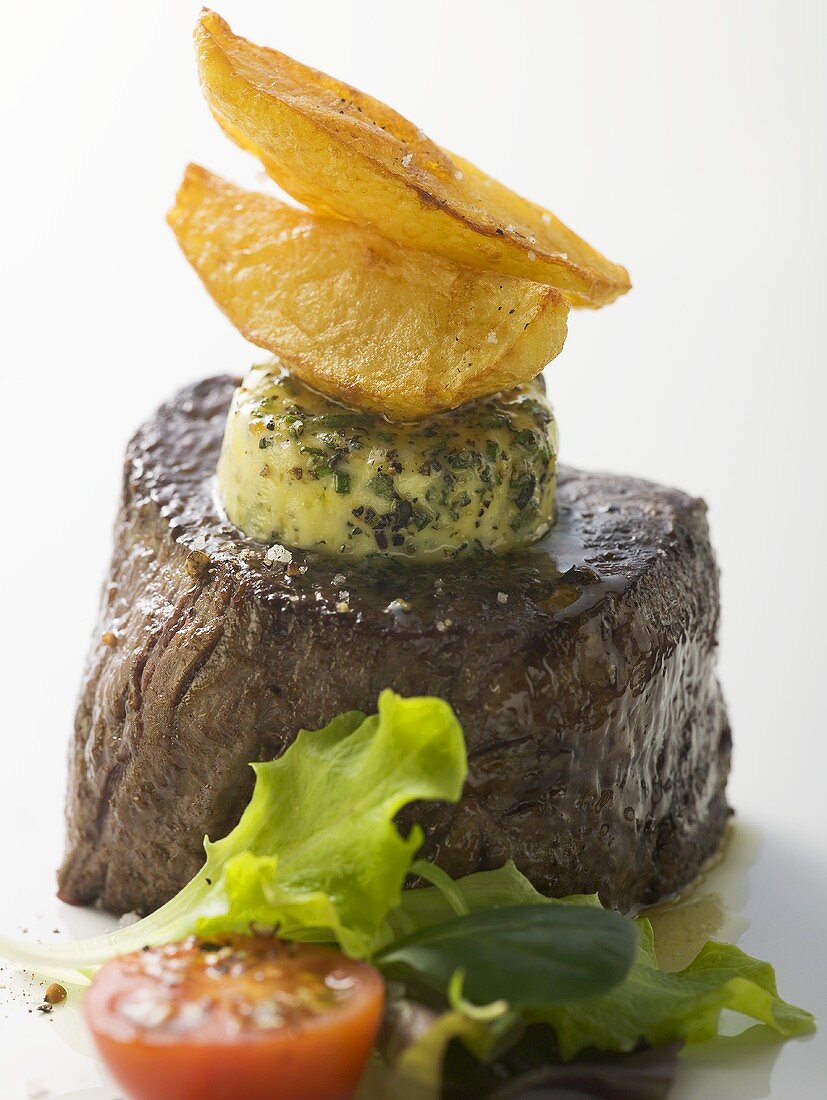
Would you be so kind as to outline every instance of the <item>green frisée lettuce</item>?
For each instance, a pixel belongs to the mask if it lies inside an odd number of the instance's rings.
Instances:
[[[386,936],[385,919],[400,904],[402,887],[424,836],[418,825],[404,838],[394,824],[395,815],[410,801],[459,799],[467,770],[463,732],[450,706],[437,697],[402,698],[387,690],[380,695],[377,714],[346,713],[319,731],[302,731],[279,760],[254,765],[256,780],[253,796],[238,825],[222,840],[206,843],[206,862],[200,873],[167,904],[132,926],[104,936],[71,944],[33,945],[0,939],[0,954],[27,967],[70,979],[118,954],[180,938],[195,932],[249,931],[251,924],[277,927],[284,937],[336,941],[352,956],[366,956]]]
[[[199,916],[197,932],[249,931],[251,923],[276,926],[285,938],[335,939],[351,956],[369,956],[389,913],[400,904],[403,884],[424,837],[418,825],[403,839],[393,820],[407,803],[419,800],[458,801],[466,775],[465,747],[461,728],[449,705],[436,698],[403,699],[387,690],[379,698],[378,715],[346,714],[317,732],[303,731],[280,760],[255,766],[257,781],[252,799],[237,828],[220,842],[207,844],[206,876],[211,867],[222,872],[215,898],[217,914]]]

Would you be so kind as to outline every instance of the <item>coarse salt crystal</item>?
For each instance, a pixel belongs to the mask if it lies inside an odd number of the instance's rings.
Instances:
[[[508,600],[508,596],[506,592],[499,591],[497,594],[497,599],[498,603],[502,604],[506,604]]]
[[[266,553],[265,557],[268,562],[278,562],[288,564],[292,561],[292,552],[281,546],[275,545],[270,547]]]
[[[498,344],[498,338],[495,331],[491,330],[487,335],[487,342],[491,344]]]
[[[536,253],[532,250],[528,250],[527,254],[529,261],[533,261],[532,262],[536,260]]]
[[[454,176],[457,181],[461,181],[463,178],[463,173],[461,170],[457,170],[454,172]]]
[[[412,161],[412,154],[408,153],[403,157],[401,162],[404,167],[408,167]]]
[[[394,614],[398,612],[407,613],[411,612],[411,605],[406,600],[399,598],[395,599],[387,606],[386,611]]]
[[[334,585],[339,586],[344,584],[346,580],[346,576],[342,573],[337,573],[333,578]]]

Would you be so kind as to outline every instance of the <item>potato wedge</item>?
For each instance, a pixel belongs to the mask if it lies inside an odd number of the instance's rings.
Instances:
[[[596,307],[612,301],[631,287],[627,270],[607,260],[548,211],[524,199],[468,163],[452,156],[388,106],[275,50],[260,47],[234,34],[220,16],[205,10],[195,30],[201,86],[215,116],[230,138],[261,159],[267,171],[287,192],[313,210],[331,212],[360,224],[371,225],[389,239],[476,267],[552,285],[568,294],[575,304]]]
[[[277,355],[298,378],[336,400],[398,420],[415,420],[530,380],[561,350],[565,339],[568,302],[555,288],[471,268],[391,242],[370,228],[337,218],[296,209],[269,196],[242,190],[191,164],[168,218],[182,249],[214,299],[246,338]]]

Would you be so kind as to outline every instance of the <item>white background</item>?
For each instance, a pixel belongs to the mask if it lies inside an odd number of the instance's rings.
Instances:
[[[760,851],[748,874],[746,949],[776,962],[784,994],[827,1016],[825,967],[827,774],[825,714],[825,418],[827,7],[822,1],[564,2],[557,0],[278,3],[273,0],[226,0],[221,9],[238,30],[349,80],[391,103],[440,141],[549,207],[633,274],[634,292],[607,310],[573,316],[567,348],[546,374],[561,426],[565,461],[651,477],[705,496],[723,573],[722,673],[737,739],[731,801],[758,830]],[[0,69],[1,227],[0,425],[3,743],[0,771],[0,916],[5,927],[73,927],[50,894],[61,841],[63,764],[75,693],[108,550],[124,444],[135,426],[177,386],[207,374],[242,370],[256,357],[207,298],[177,249],[163,217],[189,158],[254,186],[258,167],[223,139],[200,98],[189,38],[199,5],[183,0],[41,2],[6,8]],[[99,1097],[97,1070],[58,1039],[60,1025],[28,1013],[18,997],[0,1009],[1,1097],[25,1096],[43,1078],[54,1096]],[[827,1077],[824,1038],[790,1045],[740,1058],[684,1078],[684,1096],[822,1098]]]

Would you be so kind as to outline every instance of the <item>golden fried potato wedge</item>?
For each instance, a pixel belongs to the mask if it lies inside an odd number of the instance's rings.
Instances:
[[[381,413],[393,420],[414,420],[528,381],[559,353],[565,340],[568,302],[555,288],[512,277],[485,272],[391,242],[370,228],[335,217],[299,210],[266,195],[244,191],[191,164],[168,218],[182,249],[214,299],[246,338],[277,355],[298,378],[344,404]]]
[[[452,156],[388,106],[275,50],[260,47],[235,35],[220,16],[204,11],[196,28],[196,39],[201,85],[214,115],[231,138],[261,159],[268,173],[290,194],[313,210],[332,212],[360,224],[371,225],[389,239],[475,267],[549,284],[567,293],[575,304],[597,307],[612,301],[631,287],[627,270],[607,260],[548,211],[524,199],[468,163]]]

